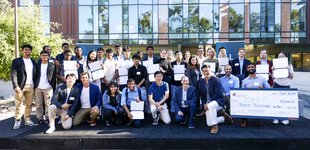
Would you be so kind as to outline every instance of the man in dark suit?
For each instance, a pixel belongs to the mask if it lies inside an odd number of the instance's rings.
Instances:
[[[143,61],[153,61],[153,65],[154,64],[158,63],[159,59],[158,57],[154,55],[154,47],[153,46],[149,46],[146,48],[147,54],[143,59]]]
[[[215,134],[218,132],[218,123],[221,123],[225,121],[225,120],[231,123],[232,123],[232,118],[226,113],[224,113],[224,115],[220,117],[217,116],[217,111],[222,109],[223,108],[225,103],[224,101],[222,89],[221,84],[219,79],[211,74],[211,70],[209,65],[203,65],[201,69],[204,76],[204,78],[200,79],[198,83],[199,88],[199,92],[202,102],[204,109],[206,112],[206,121],[208,126],[212,126],[210,133]]]
[[[98,86],[92,83],[91,84],[89,80],[90,76],[87,72],[83,72],[80,74],[80,78],[82,83],[79,83],[76,87],[79,89],[80,93],[80,100],[75,102],[72,106],[73,111],[77,111],[73,119],[73,126],[76,126],[80,124],[88,118],[89,115],[90,121],[87,122],[92,126],[96,125],[97,116],[98,116],[102,101],[101,94],[100,90]]]
[[[35,94],[34,98],[36,107],[36,115],[38,120],[38,124],[47,123],[47,119],[46,121],[48,115],[47,111],[49,106],[51,102],[51,98],[53,93],[53,89],[55,89],[56,82],[56,78],[55,74],[56,70],[54,65],[53,62],[49,62],[49,52],[44,50],[40,52],[40,56],[41,60],[37,62],[36,69],[36,79],[34,85],[35,90]],[[45,116],[45,117],[42,116],[46,115]]]
[[[18,58],[17,58],[12,61],[11,70],[11,78],[13,86],[13,88],[15,92],[15,106],[16,104],[15,113],[15,123],[13,127],[13,129],[19,129],[21,125],[21,118],[24,114],[25,125],[28,126],[32,126],[36,125],[30,120],[30,118],[32,107],[32,103],[34,91],[34,85],[36,70],[35,65],[36,67],[36,63],[35,60],[31,58],[32,46],[30,45],[24,45],[22,46],[23,56]],[[24,113],[20,111],[23,105],[23,99],[25,99],[24,103],[25,105],[25,109]]]
[[[181,124],[185,124],[186,120],[185,118],[185,114],[188,113],[189,115],[189,121],[188,128],[195,128],[194,123],[194,117],[196,109],[197,94],[196,89],[195,87],[189,85],[189,79],[187,76],[183,76],[181,80],[182,86],[177,89],[175,93],[177,93],[174,100],[174,105],[176,114],[175,117],[176,122],[178,122]]]
[[[235,59],[230,62],[230,66],[232,67],[232,74],[238,77],[240,82],[239,86],[240,85],[241,85],[243,79],[245,79],[248,75],[247,68],[246,68],[249,63],[250,65],[250,61],[249,60],[245,58],[245,49],[243,48],[239,48],[238,51],[238,58]]]
[[[66,84],[62,84],[58,85],[53,95],[52,99],[52,103],[48,108],[49,124],[50,128],[45,132],[48,134],[53,133],[55,130],[55,119],[57,114],[60,114],[63,129],[70,129],[72,125],[72,117],[75,111],[71,105],[76,102],[74,101],[79,101],[80,99],[80,92],[78,88],[73,86],[76,80],[76,76],[73,74],[69,74],[67,75],[66,76]]]

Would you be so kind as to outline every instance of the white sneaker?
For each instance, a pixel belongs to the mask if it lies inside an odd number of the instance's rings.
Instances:
[[[274,121],[273,119],[273,124],[278,124],[279,122],[279,120],[275,119]]]
[[[285,120],[281,121],[283,123],[281,124],[288,125],[289,124],[289,120]]]
[[[15,120],[15,123],[13,129],[15,130],[20,128],[21,126],[21,120]]]
[[[50,134],[54,132],[55,131],[55,127],[50,127],[46,132],[46,134]]]
[[[35,126],[39,124],[35,124],[33,121],[29,120],[27,121],[25,121],[25,125],[28,126]]]

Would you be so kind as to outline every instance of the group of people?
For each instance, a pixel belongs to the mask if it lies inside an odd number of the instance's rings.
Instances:
[[[82,47],[75,47],[73,53],[69,48],[69,44],[65,43],[62,46],[63,51],[54,58],[51,55],[51,47],[44,46],[37,61],[31,58],[32,45],[22,45],[22,56],[13,60],[11,68],[11,77],[15,94],[15,103],[16,107],[14,129],[20,129],[23,115],[26,126],[33,126],[46,123],[50,125],[47,134],[55,132],[55,119],[65,130],[87,121],[91,126],[96,126],[97,119],[103,116],[106,126],[126,124],[141,127],[144,119],[135,119],[131,109],[132,102],[138,103],[143,101],[145,105],[145,112],[151,114],[153,120],[152,125],[158,125],[160,119],[166,124],[170,124],[172,114],[178,124],[185,124],[188,120],[188,128],[195,128],[195,117],[206,115],[206,124],[211,127],[210,133],[218,133],[218,124],[225,122],[232,124],[233,120],[230,116],[230,88],[237,88],[276,88],[289,88],[290,82],[293,77],[293,68],[291,64],[287,68],[290,73],[287,78],[273,79],[272,74],[273,69],[272,62],[267,57],[267,50],[260,50],[260,59],[256,64],[268,64],[270,69],[268,81],[264,78],[256,74],[254,63],[245,58],[245,49],[241,48],[238,51],[238,58],[229,61],[228,65],[222,66],[216,56],[216,51],[212,48],[207,48],[207,57],[205,57],[203,48],[198,48],[197,55],[191,55],[189,50],[185,52],[184,57],[181,51],[161,50],[160,57],[155,56],[153,46],[146,47],[146,55],[139,51],[131,56],[131,51],[130,47],[115,46],[115,50],[99,48],[88,52],[86,58],[82,54]],[[104,76],[99,79],[94,79],[89,64],[100,61]],[[142,63],[149,60],[154,64],[159,64],[160,69],[153,74],[155,81],[150,81],[147,67]],[[77,73],[65,73],[64,61],[76,61]],[[185,65],[185,72],[180,81],[175,78],[173,71],[176,65]],[[125,67],[128,72],[127,84],[119,85],[120,75],[118,69]],[[37,122],[33,122],[30,118],[33,99],[35,103]],[[222,46],[219,50],[218,58],[227,58],[226,49]],[[278,58],[287,57],[286,52],[279,52]],[[247,126],[247,120],[242,118],[241,127]],[[209,62],[215,63],[215,71],[212,71]],[[288,120],[280,120],[284,124],[288,124]],[[22,109],[24,99],[25,110]],[[277,119],[273,123],[280,123]]]

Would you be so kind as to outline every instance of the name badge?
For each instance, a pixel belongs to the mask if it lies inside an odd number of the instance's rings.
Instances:
[[[70,101],[74,101],[74,97],[70,97],[69,99]]]
[[[137,71],[137,75],[141,75],[141,74],[140,70],[138,73]]]
[[[239,63],[236,63],[235,66],[239,66]]]
[[[233,84],[233,81],[231,80],[229,80],[229,84]]]
[[[54,61],[50,59],[49,61],[50,63],[54,63]]]
[[[253,85],[255,86],[259,86],[259,83],[258,82],[254,82]]]

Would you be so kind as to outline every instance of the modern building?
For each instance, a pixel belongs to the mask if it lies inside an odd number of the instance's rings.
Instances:
[[[310,1],[304,0],[25,0],[29,3],[40,4],[44,13],[43,21],[60,23],[63,25],[56,31],[63,33],[65,37],[69,37],[75,40],[76,43],[101,43],[107,46],[116,44],[121,45],[128,45],[139,50],[146,45],[154,45],[157,47],[166,47],[185,50],[189,49],[194,53],[198,46],[208,47],[213,46],[218,42],[225,41],[244,41],[248,56],[253,60],[257,59],[258,54],[261,49],[267,49],[272,58],[281,50],[287,51],[296,71],[310,71],[310,14]],[[23,1],[18,4],[22,5]]]

